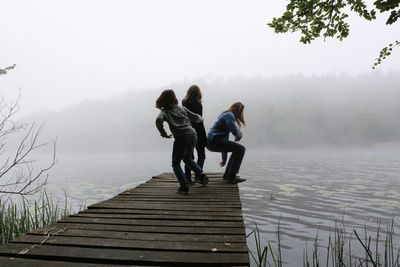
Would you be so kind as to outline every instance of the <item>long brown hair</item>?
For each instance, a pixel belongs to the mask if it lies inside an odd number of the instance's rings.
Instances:
[[[183,100],[186,101],[194,101],[201,102],[202,96],[202,94],[199,87],[196,85],[192,85],[188,88],[187,93]]]
[[[244,113],[243,115],[244,105],[240,102],[235,102],[235,103],[231,105],[229,109],[224,112],[224,113],[228,112],[232,112],[234,114],[236,123],[237,123],[239,128],[243,127],[241,126],[246,126],[246,123],[244,119]]]
[[[172,89],[168,89],[163,91],[156,101],[156,108],[160,109],[165,108],[170,108],[177,105],[178,103],[178,101],[173,90]]]

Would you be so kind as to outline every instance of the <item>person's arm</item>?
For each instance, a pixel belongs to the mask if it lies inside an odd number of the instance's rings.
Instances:
[[[193,122],[198,123],[203,122],[203,118],[199,115],[192,112],[185,107],[183,107],[190,121]]]
[[[164,126],[163,124],[165,120],[163,113],[161,113],[157,116],[156,121],[156,126],[162,137],[168,138],[172,137],[171,136],[167,134],[164,128]]]
[[[230,131],[235,137],[235,138],[240,140],[241,139],[243,135],[242,133],[237,127],[235,123],[235,118],[233,114],[227,114],[229,115],[225,116],[225,121],[227,126]]]

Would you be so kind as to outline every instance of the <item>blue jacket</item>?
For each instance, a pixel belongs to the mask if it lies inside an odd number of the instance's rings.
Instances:
[[[217,120],[211,128],[208,133],[207,137],[209,142],[212,142],[214,138],[229,140],[229,133],[232,133],[235,137],[240,139],[243,135],[241,131],[237,128],[235,121],[235,117],[233,113],[231,112],[224,112],[219,116]],[[222,156],[222,162],[226,162],[227,157],[227,153],[223,151]]]

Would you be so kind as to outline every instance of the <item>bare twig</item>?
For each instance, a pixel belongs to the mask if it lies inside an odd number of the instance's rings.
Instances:
[[[0,95],[0,155],[4,155],[8,148],[8,138],[12,137],[20,131],[25,131],[25,132],[14,150],[13,156],[9,156],[0,163],[0,198],[4,203],[8,201],[12,195],[18,195],[23,197],[34,194],[41,190],[47,182],[48,172],[56,163],[56,140],[53,141],[53,156],[51,161],[47,166],[35,171],[34,166],[35,160],[30,158],[34,151],[48,144],[46,143],[39,143],[38,139],[43,130],[43,124],[37,127],[35,122],[30,125],[16,122],[12,120],[13,115],[19,110],[19,103],[21,92],[20,90],[16,101],[7,102]]]

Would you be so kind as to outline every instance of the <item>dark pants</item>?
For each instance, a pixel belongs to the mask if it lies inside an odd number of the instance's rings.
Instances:
[[[199,167],[203,169],[204,164],[206,156],[205,153],[205,147],[204,145],[197,142],[195,147],[197,152],[197,163],[199,166]],[[192,179],[191,178],[191,169],[186,163],[185,166],[185,173],[188,180]],[[194,161],[194,154],[192,151],[191,157]]]
[[[245,147],[236,142],[231,141],[222,139],[218,139],[214,138],[216,140],[212,140],[207,147],[210,151],[217,152],[232,152],[225,170],[224,177],[231,178],[235,176],[239,171],[245,152]]]
[[[202,171],[202,169],[191,157],[198,137],[194,134],[195,135],[176,136],[173,146],[172,159],[172,167],[175,174],[179,182],[181,187],[186,186],[189,182],[186,178],[186,176],[183,171],[180,164],[182,159],[186,165],[197,174],[200,174]]]

